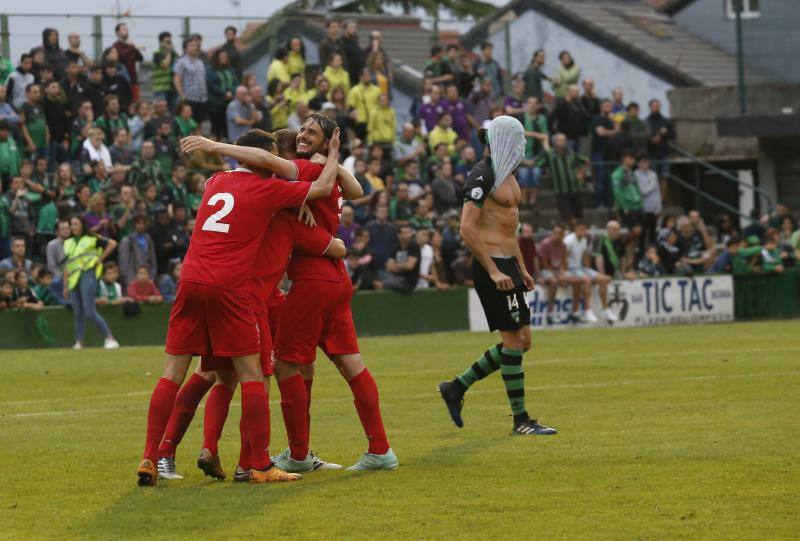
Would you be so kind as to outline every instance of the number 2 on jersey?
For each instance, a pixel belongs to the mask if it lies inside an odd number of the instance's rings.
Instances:
[[[224,202],[222,208],[207,218],[202,227],[202,230],[218,232],[224,233],[228,233],[230,228],[230,224],[219,222],[224,218],[234,209],[234,198],[232,194],[223,192],[212,195],[207,204],[214,207],[220,201]]]

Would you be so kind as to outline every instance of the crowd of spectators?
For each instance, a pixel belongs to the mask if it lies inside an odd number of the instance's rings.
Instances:
[[[420,90],[409,111],[412,121],[399,126],[392,102],[394,72],[379,31],[371,31],[367,47],[360,47],[357,22],[330,21],[318,51],[322,66],[307,66],[304,41],[296,36],[274,51],[263,89],[252,73],[243,72],[235,27],[225,28],[223,44],[205,51],[201,35],[190,35],[177,46],[169,32],[162,32],[152,58],[152,100],[142,100],[137,70],[144,49],[131,41],[125,23],[116,25],[117,40],[96,62],[81,50],[81,35],[72,33],[63,49],[57,29],[45,29],[42,45],[21,56],[15,68],[6,61],[0,74],[0,259],[0,307],[36,308],[68,302],[62,294],[63,242],[70,237],[70,216],[82,216],[90,233],[118,241],[98,283],[97,304],[158,303],[173,297],[207,176],[230,167],[218,157],[197,152],[188,158],[178,153],[178,138],[201,132],[221,140],[234,140],[251,126],[267,130],[298,129],[311,112],[320,111],[334,118],[343,129],[343,162],[363,186],[364,196],[344,206],[339,233],[348,247],[346,267],[357,290],[439,288],[470,283],[470,256],[458,232],[464,177],[485,151],[475,132],[498,114],[516,116],[525,128],[527,148],[517,175],[525,208],[536,208],[543,179],[549,179],[562,225],[536,234],[528,223],[521,226],[520,241],[532,274],[552,291],[559,286],[573,286],[575,297],[587,299],[594,283],[603,289],[611,278],[678,273],[779,271],[796,263],[800,239],[793,216],[785,208],[737,233],[729,216],[714,225],[715,239],[698,213],[664,217],[662,199],[669,170],[669,143],[675,131],[654,98],[644,119],[636,102],[626,102],[621,87],[602,98],[568,51],[561,51],[557,68],[547,69],[544,50],[535,51],[525,72],[510,74],[501,68],[488,41],[476,55],[454,44],[432,46]],[[593,233],[583,221],[583,194],[594,192],[594,204],[615,214],[602,233]],[[575,319],[594,318],[588,310]]]

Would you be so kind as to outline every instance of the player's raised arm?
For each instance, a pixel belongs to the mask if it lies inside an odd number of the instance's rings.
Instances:
[[[242,164],[274,172],[278,177],[290,180],[296,180],[297,167],[291,162],[260,148],[241,146],[218,142],[196,135],[183,138],[180,142],[182,152],[186,154],[199,150],[205,152],[219,154],[233,159]]]
[[[336,128],[330,140],[327,160],[322,172],[317,180],[312,183],[311,188],[308,193],[307,200],[312,200],[327,197],[331,193],[337,177],[338,169],[338,161],[340,142],[340,129]]]

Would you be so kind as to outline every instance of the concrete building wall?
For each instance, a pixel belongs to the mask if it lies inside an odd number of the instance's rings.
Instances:
[[[760,5],[760,17],[743,19],[743,45],[745,62],[767,75],[786,82],[800,83],[800,57],[797,53],[800,48],[800,35],[797,31],[797,25],[800,20],[800,2],[796,0],[761,0]],[[696,0],[674,16],[674,20],[681,26],[700,37],[713,43],[732,54],[736,54],[735,21],[727,18],[725,12],[725,0]]]
[[[569,50],[581,70],[582,77],[590,77],[595,80],[599,96],[609,96],[613,87],[620,86],[625,90],[625,100],[630,101],[637,101],[644,110],[648,101],[653,98],[661,99],[665,112],[669,114],[667,94],[673,85],[652,75],[646,71],[609,51],[600,47],[590,40],[530,9],[510,24],[511,66],[514,73],[524,71],[529,64],[533,52],[540,48],[544,49],[546,56],[545,73],[554,74],[559,64],[557,56],[560,51]],[[506,52],[504,31],[501,25],[491,28],[489,40],[494,46],[494,57],[504,68],[506,64]]]

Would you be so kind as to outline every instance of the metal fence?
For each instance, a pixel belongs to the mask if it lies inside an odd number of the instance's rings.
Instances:
[[[116,40],[114,28],[117,23],[124,22],[128,25],[132,42],[145,47],[143,54],[147,60],[158,47],[158,34],[164,31],[171,31],[175,43],[181,38],[196,32],[204,36],[204,48],[210,48],[224,41],[224,27],[233,26],[241,32],[250,23],[264,23],[268,18],[225,16],[176,16],[146,15],[126,17],[120,16],[84,14],[48,14],[0,13],[0,39],[2,54],[16,65],[21,54],[28,52],[31,48],[42,45],[42,30],[49,27],[58,30],[60,35],[60,47],[68,48],[67,35],[74,31],[82,36],[81,49],[97,60],[104,49],[112,45]]]

